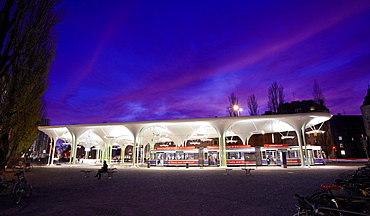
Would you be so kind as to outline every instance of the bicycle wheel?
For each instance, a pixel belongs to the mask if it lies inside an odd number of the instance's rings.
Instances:
[[[29,183],[25,181],[24,184],[25,192],[24,196],[25,194],[25,197],[28,197],[32,195],[33,189],[32,185]]]
[[[5,189],[6,185],[5,180],[4,182],[3,178],[0,178],[0,193]]]
[[[19,204],[21,200],[22,196],[24,192],[24,190],[21,186],[20,182],[17,182],[13,187],[13,193],[12,191],[13,196],[13,200],[15,204]]]
[[[0,194],[4,189],[5,187],[3,182],[0,182]]]

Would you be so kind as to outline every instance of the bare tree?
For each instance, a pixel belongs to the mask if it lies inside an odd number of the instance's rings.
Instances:
[[[4,168],[16,156],[27,151],[32,144],[33,140],[37,137],[37,126],[40,125],[43,104],[42,97],[47,87],[47,75],[49,71],[52,60],[54,59],[56,47],[56,34],[52,29],[60,20],[60,13],[55,12],[55,8],[59,4],[60,0],[3,0],[0,4],[0,96],[0,169]]]
[[[247,105],[248,104],[249,113],[251,116],[258,115],[258,105],[257,100],[254,94],[253,94],[248,97]]]
[[[275,82],[269,87],[268,92],[268,107],[273,113],[277,113],[278,111],[278,107],[284,102],[284,98],[283,87],[278,85],[277,82]]]
[[[230,117],[235,116],[239,116],[240,114],[239,102],[238,99],[234,93],[233,93],[228,97],[229,101],[229,104],[226,108],[226,112],[228,113]]]
[[[314,80],[313,93],[313,98],[316,103],[321,104],[321,102],[324,106],[325,99],[322,92],[316,79]]]

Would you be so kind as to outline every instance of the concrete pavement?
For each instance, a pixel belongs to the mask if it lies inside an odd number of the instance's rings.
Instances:
[[[179,168],[171,167],[132,168],[126,165],[116,166],[117,170],[112,180],[105,177],[99,180],[93,177],[101,166],[87,165],[78,165],[71,168],[65,165],[36,167],[25,175],[27,180],[33,185],[34,191],[31,197],[27,199],[23,199],[19,205],[15,205],[10,197],[0,197],[0,215],[118,215],[209,215],[277,215],[294,215],[296,200],[293,194],[309,195],[319,188],[321,183],[333,183],[340,173],[355,171],[363,163],[349,164],[336,164],[332,163],[325,166],[315,166],[308,168],[292,167],[284,168],[272,166],[268,167],[258,167],[247,176],[240,166],[232,169],[227,176],[224,168],[207,168],[191,167],[187,170],[184,166]],[[85,178],[81,170],[92,170],[90,177]],[[4,173],[8,179],[12,177],[12,173]]]

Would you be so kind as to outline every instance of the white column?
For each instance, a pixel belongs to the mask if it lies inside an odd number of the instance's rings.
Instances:
[[[306,124],[305,123],[302,127],[301,134],[302,132],[302,138],[304,139],[302,139],[305,152],[304,153],[306,161],[305,160],[305,165],[309,167],[310,167],[311,163],[310,165],[310,162],[308,154],[306,142],[305,135],[305,128]]]
[[[72,132],[71,131],[72,138],[71,147],[70,162],[69,161],[70,165],[75,165],[76,163],[76,158],[75,160],[76,155],[76,151],[77,143],[75,134]]]
[[[50,165],[53,165],[54,163],[54,157],[56,145],[58,138],[53,138],[53,141],[55,142],[53,142],[51,155],[48,157],[51,158],[51,161]]]

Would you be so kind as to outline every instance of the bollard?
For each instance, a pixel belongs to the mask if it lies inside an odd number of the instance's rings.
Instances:
[[[189,163],[186,163],[186,168],[189,168]]]
[[[147,162],[147,168],[150,168],[150,162]]]

